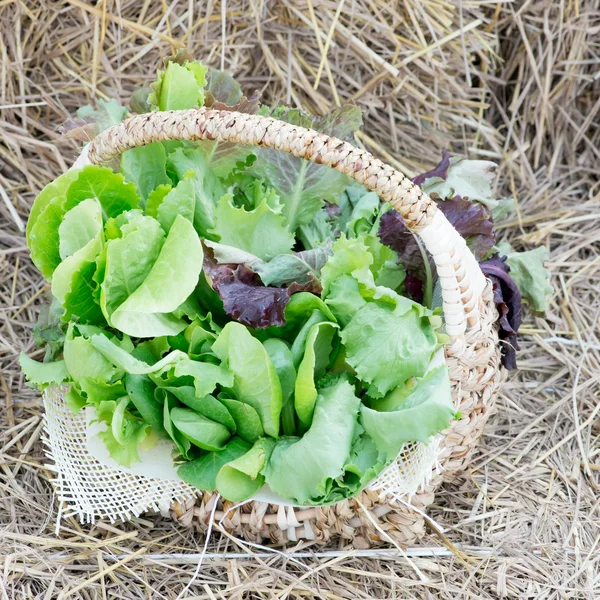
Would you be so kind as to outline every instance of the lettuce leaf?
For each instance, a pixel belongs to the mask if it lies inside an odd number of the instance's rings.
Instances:
[[[137,190],[143,201],[146,201],[153,190],[162,185],[170,184],[171,181],[167,174],[166,167],[166,153],[163,144],[157,142],[141,146],[125,151],[121,157],[121,171],[124,176],[126,181],[135,184]]]
[[[158,222],[151,217],[139,216],[121,228],[122,237],[112,240],[107,244],[103,279],[100,288],[100,302],[104,315],[109,323],[114,312],[129,298],[148,276],[159,255],[164,243],[165,235]]]
[[[112,458],[125,467],[129,467],[134,463],[140,461],[138,447],[148,436],[151,430],[149,425],[133,417],[127,410],[130,398],[124,397],[116,401],[111,400],[100,402],[96,409],[98,420],[103,421],[108,425],[107,429],[99,434]]]
[[[230,433],[228,428],[221,424],[211,420],[192,410],[187,408],[173,407],[170,412],[171,421],[174,427],[186,438],[194,445],[204,450],[211,451],[221,450],[230,437]]]
[[[210,284],[210,288],[217,292],[225,312],[240,323],[255,328],[279,327],[285,325],[285,309],[292,295],[307,289],[312,291],[314,287],[313,281],[305,285],[293,284],[286,288],[267,287],[263,285],[257,273],[243,265],[218,264],[214,259],[211,247],[207,248],[204,257],[204,272]],[[203,300],[205,304],[210,301],[206,296]]]
[[[410,441],[428,442],[430,437],[448,426],[456,413],[451,396],[451,389],[447,366],[440,366],[427,373],[412,391],[395,410],[382,412],[369,408],[363,404],[360,409],[360,423],[373,441],[379,453],[379,460],[386,463],[396,458],[403,444]]]
[[[367,302],[354,316],[341,333],[342,342],[346,350],[346,360],[356,371],[362,381],[372,384],[368,391],[376,397],[384,395],[411,377],[423,376],[438,345],[437,337],[428,317],[422,316],[419,305],[415,305],[407,310],[404,302],[395,307],[383,303]]]
[[[194,387],[188,386],[174,387],[168,386],[163,388],[171,393],[182,403],[197,413],[228,428],[231,433],[235,435],[237,427],[236,423],[229,411],[218,399],[209,394],[202,396],[198,396]]]
[[[249,498],[263,486],[265,479],[261,472],[267,462],[275,444],[275,440],[271,438],[260,438],[248,452],[223,466],[218,473],[216,479],[216,489],[226,499],[233,502],[240,502]]]
[[[159,70],[157,79],[151,86],[153,91],[148,98],[148,102],[153,110],[158,110],[162,111],[187,109],[202,106],[204,102],[204,93],[203,89],[206,82],[206,73],[207,67],[196,61],[184,61],[182,65],[174,61],[168,61],[165,70]]]
[[[234,375],[233,390],[237,399],[252,406],[260,416],[265,433],[272,437],[277,437],[279,430],[279,418],[281,410],[282,398],[281,386],[274,366],[266,350],[260,341],[253,337],[243,325],[230,321],[224,328],[213,345],[212,350],[218,356]]]
[[[176,186],[168,191],[161,199],[156,211],[156,217],[164,230],[169,232],[177,216],[180,215],[193,224],[196,207],[196,197],[193,172],[189,172],[184,178],[180,180]]]
[[[51,362],[43,363],[36,361],[30,358],[22,352],[19,354],[19,363],[24,374],[28,381],[42,390],[50,384],[60,384],[68,378],[69,374],[64,360],[60,360]]]
[[[516,352],[519,348],[517,335],[522,319],[522,297],[518,286],[509,274],[510,268],[506,262],[506,258],[496,255],[480,264],[482,271],[492,282],[494,302],[499,314],[499,335],[502,352],[502,364],[508,369],[516,369]]]
[[[548,298],[554,291],[550,281],[551,273],[544,265],[549,259],[548,249],[544,246],[540,246],[532,250],[516,252],[507,244],[499,244],[498,248],[500,255],[506,255],[506,262],[510,268],[510,275],[517,285],[521,293],[523,300],[529,304],[533,310],[540,312],[547,310],[548,306]]]
[[[165,335],[175,335],[184,329],[188,324],[170,314],[178,308],[194,290],[197,284],[202,267],[203,252],[200,241],[190,222],[180,215],[177,215],[157,258],[146,278],[111,315],[110,319],[113,326],[123,332],[138,337],[151,337]]]
[[[177,181],[182,181],[192,170],[194,180],[196,204],[194,211],[194,226],[200,236],[212,238],[211,230],[215,225],[215,208],[219,199],[226,193],[226,188],[210,168],[201,149],[187,147],[178,149],[168,155],[168,166],[172,170]]]
[[[264,435],[264,431],[259,414],[253,407],[246,403],[230,398],[226,397],[221,393],[218,399],[229,412],[235,422],[237,435],[246,441],[253,444]]]
[[[294,157],[286,153],[265,149],[256,149],[257,160],[252,170],[255,174],[268,180],[280,196],[283,206],[283,214],[292,233],[300,226],[310,223],[314,215],[321,207],[324,201],[335,201],[348,183],[348,178],[333,169]],[[286,109],[275,113],[275,117],[290,124],[310,128],[346,140],[351,138],[353,134],[362,125],[362,113],[359,107],[351,105],[344,105],[321,117],[315,117],[297,109]]]
[[[222,450],[211,452],[201,457],[181,465],[178,470],[178,474],[182,480],[202,491],[206,491],[213,492],[216,488],[216,482],[217,474],[224,465],[233,461],[248,452],[253,446],[239,437],[233,437]]]
[[[324,375],[329,364],[332,352],[334,338],[338,329],[338,325],[328,322],[320,322],[311,327],[306,340],[304,355],[299,365],[295,385],[294,399],[296,412],[301,423],[306,427],[310,426],[318,394],[316,384]]]
[[[309,250],[288,254],[281,254],[276,256],[268,262],[261,262],[249,264],[259,275],[264,284],[280,286],[290,284],[294,282],[301,284],[309,283],[314,278],[318,279],[322,268],[333,253],[331,240],[327,240],[325,244]]]
[[[310,428],[302,438],[284,437],[278,441],[263,471],[267,483],[273,491],[302,505],[309,503],[318,504],[327,501],[333,480],[341,475],[351,450],[354,429],[360,404],[349,381],[342,379],[332,385],[319,391]]]
[[[83,201],[66,213],[59,228],[59,251],[61,255],[62,261],[54,271],[52,282],[52,293],[63,305],[68,294],[72,292],[75,277],[86,265],[95,261],[103,246],[104,240],[101,207],[97,199],[89,199]]]
[[[294,243],[294,238],[285,224],[282,216],[274,211],[264,199],[255,209],[249,211],[242,208],[236,208],[232,202],[233,198],[232,194],[226,194],[218,201],[215,213],[215,226],[210,233],[217,236],[222,244],[233,246],[250,253],[264,260],[268,261],[280,254],[289,253]]]
[[[67,119],[63,125],[59,130],[66,138],[78,140],[84,142],[89,142],[100,133],[108,128],[121,122],[127,115],[127,109],[116,100],[112,98],[107,101],[100,99],[97,104],[99,108],[95,109],[90,104],[80,107],[76,112],[76,118],[72,119]]]

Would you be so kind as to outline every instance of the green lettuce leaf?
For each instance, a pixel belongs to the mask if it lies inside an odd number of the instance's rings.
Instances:
[[[265,479],[261,472],[267,462],[275,444],[275,440],[268,438],[260,438],[247,453],[224,465],[217,474],[216,483],[216,489],[224,498],[233,502],[240,502],[249,498],[263,486]]]
[[[369,302],[360,308],[346,327],[342,330],[341,338],[346,350],[346,360],[356,371],[362,381],[372,384],[370,391],[375,397],[384,395],[413,376],[423,376],[438,345],[437,337],[428,317],[421,316],[420,305],[415,304],[407,310],[404,302],[395,307],[374,302]]]
[[[327,500],[333,480],[341,475],[350,453],[360,402],[348,381],[341,379],[334,384],[319,391],[311,426],[302,438],[284,437],[278,441],[263,471],[267,483],[273,491],[302,505],[309,503],[318,504]]]
[[[233,437],[222,450],[210,453],[181,465],[178,470],[178,474],[182,480],[202,491],[206,491],[213,492],[216,488],[216,482],[217,474],[224,465],[233,461],[248,452],[253,446],[239,437]]]
[[[174,174],[176,180],[180,181],[186,177],[191,170],[194,174],[194,184],[196,196],[196,205],[194,211],[194,226],[200,236],[212,238],[211,230],[215,225],[215,207],[218,201],[226,192],[224,185],[210,168],[202,150],[188,148],[178,148],[168,156],[168,165]]]
[[[268,262],[245,263],[258,273],[264,285],[273,285],[280,286],[290,284],[294,282],[301,284],[309,283],[313,277],[318,279],[322,268],[333,253],[331,240],[327,240],[325,244],[312,249],[291,254],[281,254],[276,256]]]
[[[540,246],[532,250],[520,252],[513,251],[509,244],[498,244],[499,253],[507,256],[507,263],[510,268],[510,275],[517,285],[524,299],[534,311],[542,312],[548,309],[548,297],[552,295],[554,290],[550,282],[551,273],[544,265],[549,259],[549,250],[544,246]]]
[[[68,189],[71,184],[79,175],[79,171],[75,170],[69,170],[44,187],[33,203],[30,213],[26,228],[26,237],[28,246],[30,247],[30,237],[31,231],[40,216],[52,201],[59,206],[66,200],[66,194]]]
[[[193,172],[189,172],[175,187],[171,189],[163,196],[159,206],[157,208],[156,217],[164,230],[169,232],[177,216],[180,215],[189,221],[193,224],[196,205],[196,197],[194,176]]]
[[[199,414],[228,428],[232,434],[236,433],[237,426],[235,421],[228,409],[216,398],[209,394],[202,397],[198,397],[194,388],[190,386],[172,387],[167,386],[163,388],[173,394],[179,401]]]
[[[229,412],[235,422],[237,435],[252,444],[264,435],[264,431],[259,414],[253,407],[246,403],[226,397],[220,393],[219,400]]]
[[[179,307],[194,290],[197,284],[202,268],[203,251],[200,241],[190,222],[178,214],[157,258],[146,278],[135,290],[113,313],[110,319],[113,326],[123,332],[138,337],[151,337],[165,335],[175,335],[186,327],[186,323],[170,314]]]
[[[125,211],[137,208],[139,204],[140,198],[133,184],[125,182],[122,175],[115,173],[109,168],[90,165],[80,170],[78,178],[71,184],[67,192],[67,198],[64,208],[66,212],[84,200],[95,197],[101,205],[104,220],[118,215]]]
[[[295,383],[295,409],[300,421],[305,427],[309,427],[311,423],[318,393],[316,383],[324,376],[332,354],[333,341],[339,326],[329,322],[322,322],[312,326],[307,336],[304,355],[298,367],[297,377]]]
[[[333,169],[294,157],[286,153],[259,148],[256,152],[258,159],[253,167],[253,172],[271,182],[280,196],[283,206],[283,213],[292,232],[300,225],[308,224],[325,201],[335,201],[348,183],[348,178]],[[296,109],[287,109],[273,115],[277,118],[293,125],[307,127],[343,139],[349,139],[362,123],[362,112],[357,106],[346,105],[320,117],[314,117]]]
[[[148,98],[148,102],[153,110],[165,111],[187,109],[202,106],[204,102],[204,93],[203,89],[206,83],[206,73],[207,67],[196,61],[190,62],[186,61],[182,64],[171,60],[166,66],[165,70],[159,70],[157,79],[151,86],[153,90]]]
[[[104,241],[101,207],[97,199],[89,199],[83,201],[66,213],[59,229],[59,245],[62,261],[55,269],[52,280],[52,293],[62,305],[67,297],[72,291],[75,278],[86,265],[93,263],[102,249]]]
[[[109,428],[99,434],[111,457],[121,465],[127,467],[140,460],[138,448],[146,439],[151,430],[150,426],[134,418],[127,410],[130,398],[124,397],[116,401],[111,400],[100,402],[96,409],[98,420],[106,422]]]
[[[347,239],[343,234],[333,245],[333,255],[328,260],[321,270],[321,281],[323,288],[323,296],[325,297],[329,294],[330,287],[335,280],[344,275],[350,275],[360,283],[362,289],[372,289],[376,286],[371,269],[374,259],[372,255],[369,251],[362,238]]]
[[[144,422],[148,423],[157,434],[161,437],[166,437],[167,433],[164,428],[163,409],[162,405],[155,399],[155,392],[156,386],[148,376],[126,373],[124,379],[126,391],[130,401],[138,411]]]
[[[451,390],[447,366],[440,366],[427,373],[408,396],[400,404],[394,411],[382,412],[369,408],[363,404],[360,411],[360,421],[366,432],[373,440],[379,453],[380,460],[387,462],[396,458],[403,444],[410,441],[428,442],[430,437],[446,428],[455,416],[456,411],[452,403]]]
[[[212,451],[221,450],[231,435],[228,428],[203,416],[192,410],[185,408],[173,407],[170,412],[171,421],[174,427],[186,438],[193,444],[204,450]]]
[[[154,373],[158,373],[184,360],[189,360],[188,356],[184,353],[178,350],[174,350],[158,361],[152,364],[147,363],[134,357],[129,350],[123,348],[103,334],[94,334],[89,340],[90,344],[112,365],[128,373],[140,375]]]
[[[52,362],[42,363],[34,360],[30,358],[22,352],[19,354],[19,363],[25,376],[30,383],[41,389],[43,389],[51,384],[59,384],[66,380],[69,376],[65,361],[61,360]]]
[[[294,358],[289,345],[283,340],[276,338],[270,338],[262,342],[269,355],[274,365],[281,385],[282,393],[281,426],[285,435],[292,435],[296,433],[295,411],[292,399],[296,382],[296,369],[294,363]]]
[[[282,398],[281,386],[274,366],[266,350],[260,341],[253,337],[243,325],[235,322],[228,322],[213,345],[212,350],[218,356],[234,375],[234,382],[233,389],[237,399],[252,406],[260,416],[265,433],[270,436],[277,437],[279,430],[279,418],[281,410]]]
[[[190,453],[191,445],[190,440],[181,433],[173,424],[171,417],[171,410],[179,406],[178,401],[169,393],[165,389],[158,388],[156,391],[156,396],[163,405],[163,425],[169,436],[175,444],[178,452],[184,459],[191,459]]]
[[[264,201],[253,210],[248,211],[243,208],[236,208],[232,202],[233,196],[227,193],[218,202],[215,213],[215,226],[211,233],[217,236],[222,244],[233,246],[250,253],[264,260],[270,260],[280,254],[289,253],[294,243],[294,238],[285,224],[282,216],[278,214]]]
[[[63,351],[65,363],[68,371],[73,381],[77,383],[82,379],[85,378],[106,383],[112,380],[119,372],[119,367],[115,368],[111,362],[93,344],[93,337],[89,339],[85,337],[75,335],[75,328],[73,324],[70,324],[66,337]],[[113,345],[113,342],[105,338],[108,343]],[[119,349],[129,356],[127,352],[119,347]]]
[[[364,306],[367,302],[360,293],[360,289],[358,281],[353,277],[349,275],[342,275],[330,283],[328,292],[325,298],[325,302],[335,317],[340,326],[345,327],[352,319],[358,310]]]
[[[225,365],[216,365],[209,363],[196,361],[185,358],[175,364],[174,377],[184,377],[189,376],[194,378],[195,392],[197,397],[201,398],[213,392],[218,384],[228,388],[234,386],[234,378],[232,373],[227,369]]]
[[[163,145],[158,142],[144,145],[125,151],[121,157],[121,171],[124,176],[126,181],[134,184],[143,201],[147,200],[151,192],[161,185],[171,184],[171,181],[167,174],[166,167],[166,153]]]
[[[64,298],[63,305],[65,312],[63,319],[64,321],[73,320],[83,323],[87,323],[106,326],[106,321],[101,308],[97,301],[98,289],[98,285],[95,279],[97,271],[97,262],[84,262],[79,270],[75,272],[71,281],[71,286],[69,291]]]
[[[106,247],[104,274],[101,286],[100,297],[100,304],[106,319],[110,322],[112,314],[129,298],[148,276],[159,255],[164,243],[165,235],[158,222],[153,218],[142,216],[138,216],[129,223],[121,227],[122,237],[110,241]]]

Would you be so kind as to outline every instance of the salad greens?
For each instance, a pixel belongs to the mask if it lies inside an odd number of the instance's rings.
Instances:
[[[446,341],[440,309],[430,304],[436,276],[428,255],[394,212],[375,195],[335,171],[285,154],[207,141],[154,143],[123,153],[119,173],[97,165],[69,171],[43,189],[32,207],[26,235],[32,259],[51,285],[52,300],[35,330],[36,342],[47,347],[44,363],[21,355],[21,366],[28,380],[40,389],[64,383],[70,409],[92,408],[105,427],[100,435],[113,459],[123,466],[132,466],[159,437],[171,440],[180,478],[202,490],[217,491],[232,502],[247,499],[266,484],[277,494],[300,504],[327,504],[355,495],[392,462],[405,442],[427,442],[455,418],[447,367],[429,368],[433,356]],[[480,259],[497,260],[491,216],[509,205],[492,198],[488,163],[445,157],[437,169],[419,178]],[[202,106],[253,113],[269,113],[256,97],[246,98],[232,76],[178,56],[161,69],[150,93],[136,92],[132,104],[139,111],[189,109]],[[284,106],[270,111],[272,117],[352,141],[363,119],[358,107],[345,105],[319,118]],[[84,140],[124,118],[128,112],[113,100],[82,108],[66,128],[72,137]],[[534,309],[543,309],[548,285],[541,271],[544,253],[525,260],[511,250],[507,260],[520,284],[537,287],[525,295]],[[497,288],[506,328],[518,329],[510,288]],[[498,281],[507,282],[506,270],[496,265]]]

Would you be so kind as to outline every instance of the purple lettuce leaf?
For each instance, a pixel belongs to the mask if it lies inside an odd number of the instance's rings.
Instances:
[[[488,258],[495,243],[495,235],[493,229],[493,224],[484,205],[472,203],[469,199],[456,196],[451,199],[437,202],[439,208],[457,231],[465,240],[478,261]]]
[[[490,278],[493,284],[494,299],[499,315],[499,334],[502,350],[502,364],[508,369],[516,369],[516,352],[519,348],[517,337],[522,318],[522,303],[521,294],[515,282],[509,274],[510,268],[506,262],[506,257],[501,257],[497,254],[491,258],[479,264],[485,276]]]
[[[284,314],[286,306],[293,294],[302,291],[316,293],[320,292],[320,284],[314,277],[306,284],[293,283],[287,287],[283,288],[264,286],[256,272],[242,264],[219,264],[214,257],[213,250],[205,246],[205,250],[203,268],[206,275],[210,278],[212,287],[218,294],[222,300],[225,312],[236,321],[253,328],[265,328],[271,326],[283,326],[286,322]]]
[[[441,162],[431,170],[416,176],[412,181],[417,185],[421,186],[426,180],[434,177],[446,180],[448,174],[448,170],[451,165],[452,154],[445,150],[443,153]]]

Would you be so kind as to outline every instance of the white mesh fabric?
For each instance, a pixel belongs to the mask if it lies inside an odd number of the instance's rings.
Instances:
[[[82,411],[76,415],[67,407],[62,388],[49,388],[44,392],[46,442],[47,456],[54,464],[48,467],[56,473],[55,484],[59,500],[65,503],[63,517],[77,516],[81,522],[94,522],[96,518],[107,518],[111,521],[127,520],[149,510],[165,512],[173,501],[184,501],[196,494],[194,490],[182,482],[165,481],[156,478],[136,476],[103,465],[88,452],[86,441],[86,419]]]

